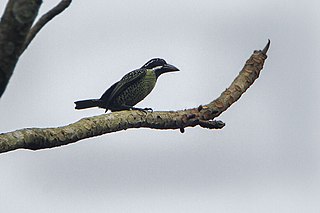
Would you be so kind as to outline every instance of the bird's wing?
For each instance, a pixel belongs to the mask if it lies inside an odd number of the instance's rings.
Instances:
[[[117,82],[113,84],[110,88],[106,90],[102,96],[101,95],[100,100],[105,101],[103,102],[107,102],[112,92],[115,88],[119,82]]]
[[[110,89],[114,86],[114,90],[113,88],[112,91],[109,96],[108,99],[107,103],[108,103],[115,97],[128,87],[131,83],[132,84],[142,78],[146,75],[146,69],[138,69],[133,71],[132,71],[125,75],[120,81],[113,85]],[[107,92],[109,89],[106,91]]]

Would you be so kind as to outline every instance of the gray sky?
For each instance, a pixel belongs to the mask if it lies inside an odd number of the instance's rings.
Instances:
[[[102,1],[92,0],[88,1],[74,1],[69,9],[44,28],[21,58],[7,89],[0,101],[0,133],[28,127],[49,127],[66,125],[84,117],[102,114],[103,110],[95,109],[75,111],[73,102],[80,99],[97,98],[111,85],[128,72],[139,67],[151,58],[160,56],[179,68],[181,72],[161,76],[155,89],[138,107],[151,107],[155,110],[175,110],[192,107],[207,103],[217,97],[232,81],[254,50],[263,48],[269,37],[272,43],[264,69],[259,78],[241,99],[219,118],[227,124],[221,131],[212,131],[200,128],[188,128],[184,135],[177,131],[162,131],[143,129],[123,131],[85,140],[72,145],[36,152],[20,150],[0,155],[0,212],[211,212],[320,212],[320,182],[319,109],[320,25],[319,0],[300,1],[258,0],[228,1],[208,0],[194,1],[178,0],[150,1],[144,0]],[[41,14],[54,5],[57,1],[44,1]],[[0,0],[0,8],[2,12],[6,1]]]

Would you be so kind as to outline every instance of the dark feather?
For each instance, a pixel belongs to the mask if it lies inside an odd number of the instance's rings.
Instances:
[[[137,69],[127,74],[118,82],[116,86],[114,85],[112,86],[115,86],[108,98],[107,103],[110,103],[114,97],[116,97],[130,85],[135,84],[133,83],[143,78],[146,74],[146,69]]]

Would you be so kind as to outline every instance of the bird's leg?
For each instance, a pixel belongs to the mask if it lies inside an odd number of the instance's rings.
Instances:
[[[151,108],[144,108],[145,111],[148,111],[153,112],[153,109]]]
[[[152,108],[139,108],[131,106],[130,105],[129,109],[134,110],[136,110],[141,111],[146,113],[150,111],[151,112],[153,112]]]
[[[125,110],[129,110],[133,107],[125,105],[120,105],[122,106],[118,106],[116,107],[111,109],[112,112],[120,111]]]
[[[119,106],[115,108],[111,109],[112,112],[126,110],[136,110],[146,112],[150,111],[153,112],[152,108],[139,108],[131,106],[126,105],[123,105]]]
[[[120,106],[115,110],[112,111],[130,110],[136,110],[146,112],[150,111],[153,112],[152,108],[139,108],[131,106],[126,105],[122,105]]]
[[[139,108],[133,107],[130,109],[135,110],[137,110],[145,112],[150,112],[148,111],[153,112],[153,109],[151,108]]]

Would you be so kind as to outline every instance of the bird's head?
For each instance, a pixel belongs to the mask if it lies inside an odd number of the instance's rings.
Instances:
[[[155,73],[158,78],[162,73],[170,72],[179,71],[179,69],[172,65],[168,64],[167,63],[164,59],[159,58],[155,58],[150,60],[140,68],[151,69],[155,72]]]

